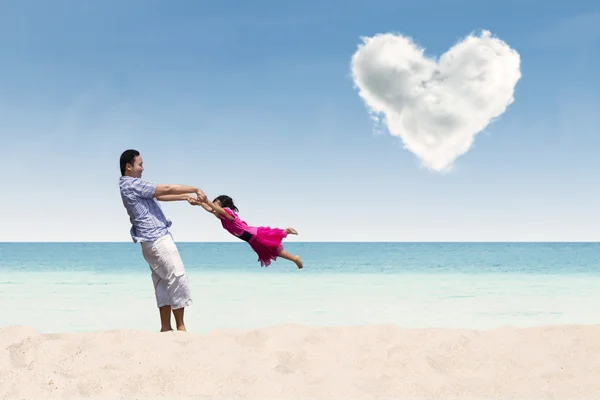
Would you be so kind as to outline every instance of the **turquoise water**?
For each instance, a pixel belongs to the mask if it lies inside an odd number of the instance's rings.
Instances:
[[[409,243],[295,243],[286,243],[286,249],[303,257],[305,268],[299,272],[292,263],[280,260],[268,268],[260,268],[255,256],[245,243],[178,243],[191,282],[195,304],[185,311],[188,330],[203,332],[225,328],[250,328],[285,323],[325,325],[395,324],[407,327],[446,327],[488,329],[504,326],[529,326],[551,324],[600,324],[597,307],[600,302],[600,243],[507,244],[459,243],[453,244]],[[149,270],[142,257],[139,246],[132,243],[0,243],[0,325],[30,325],[43,332],[93,331],[125,328],[155,331],[159,325]]]

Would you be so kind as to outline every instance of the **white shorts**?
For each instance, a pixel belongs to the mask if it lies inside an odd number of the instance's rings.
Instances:
[[[175,243],[170,233],[152,242],[141,242],[143,256],[150,266],[152,278],[154,285],[157,304],[159,308],[167,305],[174,309],[184,308],[192,304],[188,278],[181,258]]]

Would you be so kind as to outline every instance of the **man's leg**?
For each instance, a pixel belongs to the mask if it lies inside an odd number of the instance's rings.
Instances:
[[[180,308],[172,310],[175,319],[176,327],[178,331],[186,331],[184,320],[184,313],[185,307]]]
[[[161,325],[160,332],[165,332],[172,331],[171,320],[171,307],[169,303],[168,288],[168,283],[165,276],[164,260],[161,259],[160,254],[160,247],[159,245],[161,238],[153,242],[146,242],[142,243],[142,250],[144,258],[148,262],[151,272],[151,276],[155,292],[156,303],[159,310],[160,320]]]
[[[186,307],[192,304],[189,285],[189,280],[185,270],[184,265],[176,245],[170,234],[164,240],[165,253],[168,253],[169,265],[169,270],[171,273],[168,277],[167,288],[169,301],[175,320],[177,331],[186,331],[184,319],[184,312]]]
[[[184,320],[184,308],[192,304],[192,300],[190,294],[189,281],[180,255],[171,235],[167,235],[154,242],[152,246],[152,252],[149,252],[148,258],[150,266],[153,272],[153,277],[157,299],[157,303],[161,314],[161,330],[166,329],[171,330],[170,317],[171,309],[175,318],[177,330],[186,331]]]
[[[171,307],[168,305],[159,308],[160,317],[161,323],[161,332],[165,332],[173,330],[171,326]]]
[[[154,269],[156,268],[151,265],[152,275],[152,279],[154,284],[155,292],[155,296],[160,317],[161,327],[160,331],[163,332],[172,331],[171,320],[171,306],[169,306],[167,281],[161,278],[158,273]]]

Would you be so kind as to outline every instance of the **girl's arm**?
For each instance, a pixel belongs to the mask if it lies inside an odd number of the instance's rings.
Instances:
[[[235,220],[235,218],[228,213],[221,207],[207,200],[206,202],[200,202],[196,199],[193,198],[188,200],[192,205],[199,205],[203,208],[208,212],[214,214],[219,220],[221,215],[230,220]]]
[[[210,213],[214,213],[214,209],[213,209],[208,205],[205,203],[200,203],[198,202],[194,205],[199,205],[203,208],[208,212]]]
[[[219,215],[231,220],[235,220],[236,219],[232,216],[222,208],[208,200],[202,205],[206,204],[214,210],[213,212],[219,219]]]

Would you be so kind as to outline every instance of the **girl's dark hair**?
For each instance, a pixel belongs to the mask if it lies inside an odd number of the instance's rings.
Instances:
[[[236,212],[239,212],[238,208],[235,205],[232,198],[226,195],[220,195],[213,200],[213,203],[218,200],[223,208],[227,207],[228,208]]]

